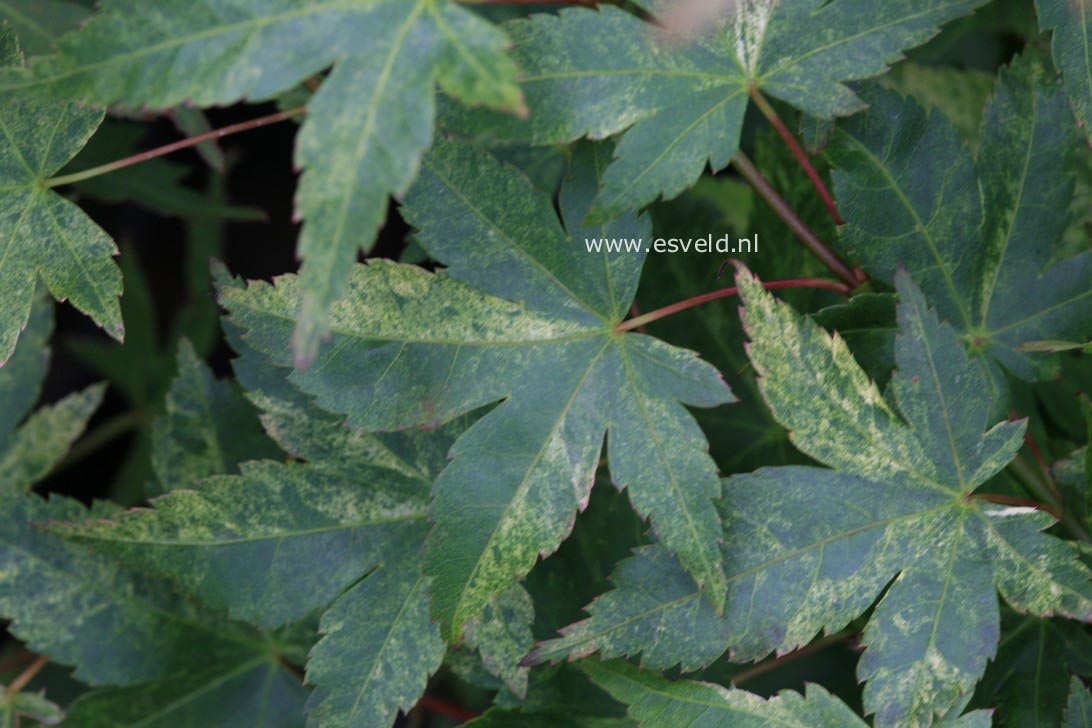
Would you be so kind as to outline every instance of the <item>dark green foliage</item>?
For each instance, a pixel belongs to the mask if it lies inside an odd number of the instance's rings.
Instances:
[[[549,4],[392,0],[0,0],[0,620],[0,724],[190,728],[427,726],[631,728],[1092,726],[1092,404],[1092,71],[1092,6],[1085,0],[656,0]],[[224,139],[193,138],[169,161],[147,146],[162,134],[205,135],[221,117],[246,119],[228,132],[296,120],[291,157],[300,172],[292,210],[238,204],[247,161]],[[299,270],[284,270],[273,241],[256,254],[268,277],[241,279],[240,224],[275,242],[293,211]],[[55,314],[57,300],[90,317]]]

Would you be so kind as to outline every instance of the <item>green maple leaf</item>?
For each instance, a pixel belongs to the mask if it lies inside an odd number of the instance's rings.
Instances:
[[[1092,42],[1092,11],[1085,0],[1036,0],[1035,4],[1039,20],[1039,26],[1042,31],[1053,31],[1051,46],[1054,62],[1061,71],[1069,100],[1078,120],[1088,134],[1092,134],[1092,65],[1089,61],[1088,47]]]
[[[984,433],[990,407],[984,370],[968,357],[952,329],[927,310],[921,294],[904,272],[895,277],[901,304],[891,405],[853,360],[845,344],[776,300],[745,270],[736,277],[745,303],[744,319],[763,396],[797,448],[831,469],[785,465],[733,477],[724,483],[724,546],[729,601],[720,618],[691,580],[661,548],[648,546],[618,568],[615,589],[590,606],[591,618],[567,629],[564,637],[542,645],[527,662],[600,652],[609,657],[641,652],[646,666],[695,669],[731,647],[734,660],[752,660],[803,646],[818,633],[838,631],[861,614],[883,593],[865,629],[858,675],[865,681],[864,704],[879,725],[927,725],[965,700],[997,648],[999,616],[995,587],[1015,610],[1046,616],[1056,614],[1092,622],[1092,583],[1072,544],[1041,533],[1054,519],[1031,508],[998,506],[968,496],[1012,459],[1022,442],[1023,423],[1002,423]]]
[[[535,642],[530,628],[534,619],[534,605],[531,597],[522,585],[516,584],[493,598],[481,614],[467,622],[465,633],[465,640],[467,647],[478,650],[484,665],[491,673],[501,678],[512,693],[521,698],[526,698],[528,683],[528,668],[519,664]]]
[[[1070,686],[1070,691],[1065,713],[1064,728],[1089,728],[1092,724],[1092,692],[1077,678],[1073,676]]]
[[[12,355],[0,370],[0,402],[5,403],[0,410],[0,492],[24,493],[49,472],[66,453],[74,440],[84,432],[87,422],[101,402],[105,388],[100,384],[71,395],[52,405],[42,407],[27,416],[38,397],[49,358],[48,340],[52,332],[52,303],[44,296],[38,295],[33,305],[27,325]]]
[[[915,103],[879,89],[867,89],[862,96],[872,104],[869,112],[839,123],[825,152],[835,165],[834,180],[839,207],[848,224],[842,229],[843,243],[870,274],[889,281],[901,263],[973,350],[1024,379],[1049,378],[1057,373],[1057,356],[1023,350],[1022,343],[1042,339],[1084,340],[1092,335],[1092,251],[1054,263],[1053,254],[1068,226],[1070,216],[1063,214],[1073,196],[1077,133],[1061,87],[1027,56],[1001,72],[994,95],[985,109],[976,160],[963,145],[951,125],[938,113],[927,114]]]
[[[269,649],[242,653],[229,659],[215,660],[164,680],[138,686],[101,688],[80,696],[69,709],[66,723],[83,728],[134,728],[151,725],[168,725],[174,728],[235,728],[245,719],[268,728],[301,728],[304,724],[304,706],[308,696],[294,675],[277,660],[271,644]]]
[[[229,3],[179,0],[149,4],[140,0],[108,0],[93,19],[58,42],[59,54],[38,59],[29,72],[0,74],[0,88],[19,91],[44,90],[51,95],[100,104],[119,103],[127,107],[166,108],[188,101],[202,106],[271,98],[328,67],[335,66],[308,104],[308,116],[298,136],[295,161],[303,170],[296,205],[305,223],[299,245],[303,298],[296,344],[301,363],[311,360],[327,330],[326,310],[344,291],[357,250],[370,248],[385,217],[388,195],[401,196],[412,181],[432,135],[436,85],[463,102],[514,111],[523,110],[513,64],[505,57],[505,35],[470,11],[446,0],[247,0]]]
[[[624,131],[589,219],[604,220],[662,197],[669,199],[695,183],[709,162],[715,171],[725,168],[737,151],[750,88],[757,88],[820,118],[849,114],[863,109],[863,103],[844,83],[882,73],[909,48],[928,40],[942,23],[969,12],[983,0],[929,0],[911,3],[876,3],[871,0],[799,1],[752,0],[732,3],[716,31],[703,35],[698,42],[665,44],[654,26],[625,11],[607,5],[595,10],[575,8],[507,24],[531,115],[525,125],[500,121],[500,134],[529,138],[540,144],[567,142],[583,137],[604,138]],[[638,3],[654,15],[665,9],[663,0],[648,0]]]
[[[182,590],[241,619],[271,628],[321,611],[321,637],[307,663],[308,680],[317,687],[309,712],[316,725],[348,726],[390,723],[398,710],[409,710],[423,692],[428,675],[439,667],[445,648],[430,617],[428,579],[421,574],[420,547],[426,535],[427,493],[460,422],[430,433],[370,435],[345,427],[344,419],[319,410],[285,380],[288,370],[272,367],[230,331],[240,357],[236,362],[237,375],[263,413],[262,422],[276,441],[302,463],[252,462],[240,465],[240,475],[205,478],[198,491],[176,491],[154,501],[155,509],[120,514],[116,519],[54,528],[67,536],[135,567],[171,578]]]
[[[1075,623],[1017,615],[1010,619],[1003,619],[1003,629],[996,656],[975,691],[974,705],[997,707],[1000,726],[1059,725],[1062,720],[1072,672],[1078,675],[1089,676],[1092,672],[1092,636]]]
[[[716,471],[701,430],[680,403],[710,407],[733,399],[714,368],[649,336],[614,332],[630,307],[644,257],[641,253],[587,253],[584,237],[648,237],[647,220],[630,215],[592,230],[579,227],[597,185],[603,150],[588,146],[580,149],[561,197],[564,230],[548,197],[534,190],[526,178],[478,149],[440,140],[425,159],[422,175],[402,210],[419,231],[417,239],[433,258],[449,266],[441,275],[380,260],[354,269],[348,298],[333,309],[333,342],[309,371],[292,373],[291,379],[326,409],[346,413],[349,424],[372,431],[441,423],[454,416],[504,399],[454,444],[451,461],[435,484],[430,512],[436,524],[427,544],[425,571],[433,576],[433,610],[448,637],[459,635],[462,624],[534,565],[539,556],[554,551],[570,530],[577,510],[586,505],[607,429],[611,478],[628,492],[638,512],[651,516],[654,531],[720,603],[723,588],[718,519],[711,500],[717,493]],[[286,366],[287,325],[301,282],[287,275],[272,286],[255,282],[245,291],[227,288],[221,297],[235,324],[246,330],[246,342]]]
[[[5,577],[0,585],[0,614],[12,620],[9,630],[35,650],[61,664],[74,665],[76,678],[91,684],[131,684],[172,676],[254,649],[256,637],[250,630],[211,620],[176,596],[162,583],[119,569],[114,563],[77,545],[64,542],[41,528],[44,523],[106,516],[108,510],[89,511],[71,499],[5,494],[0,497],[0,511],[5,515],[0,526],[0,570]]]
[[[88,8],[66,0],[0,0],[0,20],[6,20],[15,32],[22,47],[31,55],[46,53],[54,49],[57,38],[76,27],[89,16],[90,12]]]
[[[216,380],[212,372],[197,356],[188,339],[180,339],[177,360],[178,372],[166,396],[165,413],[153,424],[151,464],[160,485],[165,490],[196,487],[197,481],[212,475],[235,473],[242,462],[276,457],[279,452],[260,427],[254,408],[230,382]]]
[[[624,661],[602,662],[593,659],[580,662],[580,668],[590,676],[592,681],[627,706],[627,713],[643,728],[670,728],[679,724],[729,728],[760,728],[771,725],[800,728],[815,726],[832,726],[863,728],[866,724],[844,703],[817,684],[808,685],[806,696],[786,689],[769,700],[740,689],[727,689],[711,683],[684,680],[673,682],[654,672],[642,670]]]
[[[103,387],[95,386],[33,413],[18,430],[11,430],[37,398],[47,362],[52,306],[46,297],[39,297],[13,355],[0,372],[0,471],[0,574],[0,615],[11,620],[9,632],[52,661],[75,667],[74,676],[93,685],[152,683],[142,686],[92,691],[70,714],[72,725],[130,725],[153,714],[172,725],[215,725],[209,717],[213,711],[202,699],[216,700],[216,712],[235,705],[257,710],[273,699],[284,711],[284,725],[291,725],[292,705],[298,722],[305,695],[288,670],[279,664],[269,642],[248,627],[216,619],[178,598],[166,583],[127,571],[78,545],[63,542],[45,530],[47,523],[105,516],[113,512],[107,505],[89,511],[74,500],[54,496],[49,501],[24,493],[62,456],[102,397]],[[259,678],[279,688],[272,698],[254,690]]]
[[[77,104],[31,99],[12,91],[0,92],[0,136],[5,141],[0,148],[0,216],[0,365],[9,358],[28,319],[38,276],[58,300],[68,299],[74,306],[90,316],[112,336],[121,339],[123,327],[118,297],[121,293],[121,274],[111,257],[118,252],[111,238],[76,206],[45,186],[48,179],[71,159],[89,139],[103,119],[103,112],[86,109]],[[0,73],[21,64],[21,55],[12,30],[6,25],[0,27]]]

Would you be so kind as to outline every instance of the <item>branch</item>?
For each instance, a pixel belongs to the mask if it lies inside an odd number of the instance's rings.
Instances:
[[[758,193],[804,245],[851,289],[855,288],[864,281],[825,244],[817,236],[796,214],[788,204],[759,172],[750,159],[740,150],[733,159],[733,165],[742,176],[753,186]]]
[[[833,645],[846,641],[857,635],[857,630],[847,629],[842,631],[819,639],[799,649],[760,663],[735,675],[730,681],[733,686],[737,686],[741,683],[795,661]]]
[[[21,672],[7,687],[5,691],[5,696],[10,696],[19,692],[48,664],[49,660],[48,656],[40,655]]]
[[[617,325],[614,330],[619,333],[639,328],[651,322],[704,303],[738,294],[738,287],[728,287],[719,290],[693,297],[628,320]],[[818,278],[803,278],[766,282],[762,285],[768,290],[774,290],[792,288],[807,288],[831,290],[846,295],[851,291],[847,286],[837,281]]]
[[[788,128],[783,122],[773,107],[755,86],[751,86],[750,95],[755,104],[786,143],[800,164],[811,181],[836,225],[843,225],[844,221],[837,209],[831,194],[807,155]]]
[[[426,711],[434,713],[459,722],[463,722],[471,720],[479,716],[478,712],[467,709],[443,699],[428,695],[424,695],[418,702],[417,706]]]
[[[235,124],[182,140],[106,164],[71,174],[53,178],[45,181],[44,187],[51,188],[78,182],[112,172],[212,140],[286,120],[306,112],[306,107],[297,107],[258,118]]]

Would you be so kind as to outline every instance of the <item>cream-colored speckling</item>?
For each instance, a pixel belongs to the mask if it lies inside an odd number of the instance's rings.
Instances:
[[[1031,507],[1006,507],[999,509],[992,509],[983,511],[988,517],[1002,518],[1036,513],[1036,509]]]
[[[735,52],[741,66],[751,75],[756,74],[762,46],[773,11],[779,0],[735,0],[733,12],[732,30]]]

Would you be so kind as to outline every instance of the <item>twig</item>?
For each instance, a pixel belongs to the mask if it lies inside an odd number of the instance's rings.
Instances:
[[[1027,464],[1019,453],[1008,465],[1008,469],[1033,497],[1051,505],[1057,513],[1053,513],[1062,525],[1074,538],[1085,543],[1092,543],[1092,539],[1088,531],[1080,521],[1056,499],[1049,486],[1042,482],[1038,469]]]
[[[478,712],[467,709],[443,699],[427,695],[423,695],[417,705],[422,709],[461,722],[469,721],[479,716]]]
[[[729,287],[690,298],[620,323],[615,328],[615,332],[624,332],[639,328],[651,322],[704,303],[738,294],[738,287]],[[762,285],[768,290],[773,290],[793,288],[807,288],[831,290],[848,296],[850,288],[837,281],[819,278],[803,278],[766,282]]]
[[[844,221],[837,209],[832,196],[819,174],[812,164],[808,156],[779,116],[774,108],[761,93],[757,87],[751,86],[750,95],[755,104],[786,143],[789,148],[802,167],[812,183],[836,225],[843,225]]]
[[[847,629],[842,631],[819,639],[799,649],[760,663],[751,668],[742,671],[731,678],[731,685],[736,686],[743,682],[776,669],[784,665],[795,661],[831,646],[848,640],[856,635],[858,631],[851,629]]]
[[[750,159],[740,150],[733,159],[733,165],[758,193],[804,245],[851,289],[855,288],[862,282],[857,274],[836,255],[796,214],[788,204],[759,172]]]
[[[9,696],[16,694],[22,690],[49,662],[48,656],[44,655],[40,655],[29,665],[10,683],[6,689],[5,694]]]
[[[1048,485],[1060,504],[1062,501],[1062,496],[1055,483],[1045,459],[1030,431],[1025,431],[1024,437],[1025,443],[1028,449],[1038,466],[1044,482]]]
[[[185,139],[119,160],[78,172],[50,179],[44,182],[45,187],[51,188],[74,183],[102,175],[183,149],[197,145],[203,142],[258,128],[289,119],[306,112],[306,107],[298,107],[228,126]]]

